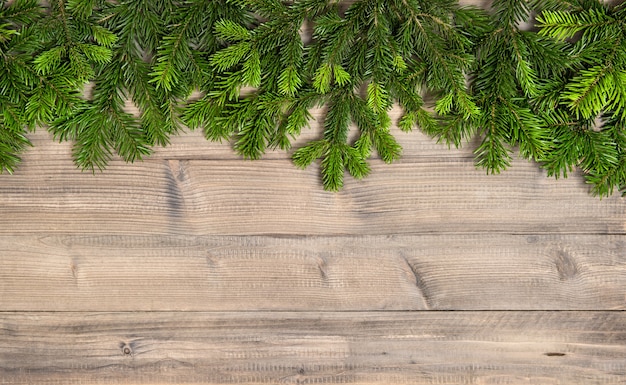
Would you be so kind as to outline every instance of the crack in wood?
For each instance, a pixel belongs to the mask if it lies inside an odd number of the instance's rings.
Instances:
[[[408,267],[410,271],[415,279],[414,285],[418,290],[423,301],[425,309],[429,310],[433,308],[430,297],[430,294],[428,289],[424,282],[422,275],[416,267],[412,265],[406,256],[402,255],[402,258]]]
[[[174,171],[172,162],[168,162],[168,167],[165,168],[166,172],[166,183],[167,201],[168,215],[175,219],[180,219],[183,215],[183,198],[182,193],[179,186],[179,178],[176,177]],[[179,175],[181,171],[179,170],[176,175]],[[181,167],[179,164],[179,168]]]

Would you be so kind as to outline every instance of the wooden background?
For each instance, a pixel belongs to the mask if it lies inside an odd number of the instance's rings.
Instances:
[[[34,144],[15,175],[0,175],[0,384],[252,384],[257,383],[338,384],[626,384],[626,201],[617,196],[602,200],[590,196],[579,174],[564,180],[549,179],[536,165],[519,159],[502,175],[488,176],[473,166],[472,145],[451,151],[418,133],[396,133],[404,148],[403,159],[392,166],[374,159],[372,175],[363,181],[347,179],[344,191],[332,194],[322,190],[316,165],[302,172],[292,165],[287,154],[274,151],[258,162],[240,160],[227,145],[205,142],[199,132],[186,133],[144,162],[128,165],[116,160],[103,174],[80,173],[71,161],[69,144],[55,144],[43,130],[32,135]],[[315,138],[321,130],[315,123],[301,140]]]

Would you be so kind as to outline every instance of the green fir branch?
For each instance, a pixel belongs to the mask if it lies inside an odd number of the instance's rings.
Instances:
[[[473,36],[476,62],[471,78],[470,88],[482,113],[479,117],[464,120],[454,119],[444,126],[443,136],[457,146],[468,136],[478,135],[482,137],[482,142],[475,152],[477,165],[490,173],[498,173],[510,166],[512,152],[517,147],[522,157],[540,161],[551,148],[551,140],[548,129],[543,119],[543,111],[538,101],[546,88],[546,79],[557,78],[566,71],[568,64],[567,56],[560,46],[536,34],[519,30],[519,23],[529,19],[531,11],[530,4],[522,0],[499,0],[493,2],[491,13],[484,26],[477,28],[477,33]],[[542,102],[544,107],[550,104],[544,97]]]
[[[37,22],[43,15],[42,9],[36,1],[30,0],[16,0],[10,4],[0,3],[0,172],[13,173],[20,161],[20,154],[32,144],[27,137],[27,131],[42,122],[41,118],[49,115],[55,106],[56,97],[54,89],[50,89],[51,96],[42,98],[42,102],[48,107],[41,115],[27,110],[27,106],[36,99],[40,90],[38,87],[39,81],[43,79],[38,75],[33,67],[32,61],[33,53],[41,49],[41,44],[37,36],[33,31],[32,24]]]
[[[28,131],[46,125],[56,139],[73,141],[73,156],[80,169],[103,169],[115,156],[131,163],[150,154],[154,146],[164,146],[184,127],[203,130],[207,140],[227,140],[244,159],[259,159],[267,150],[291,150],[294,165],[303,168],[319,161],[323,188],[334,192],[345,186],[347,174],[359,180],[371,172],[368,160],[375,155],[388,164],[400,158],[403,150],[390,130],[394,124],[407,133],[416,128],[454,147],[477,137],[476,165],[497,174],[511,165],[514,154],[539,162],[550,176],[563,177],[580,168],[594,195],[605,196],[626,189],[626,7],[595,0],[494,0],[487,10],[460,6],[455,0],[356,0],[345,3],[325,0],[216,0],[52,0],[0,1],[0,171],[15,172],[21,153],[29,146]],[[322,136],[292,151],[292,143],[311,122],[313,108],[322,108]],[[404,110],[396,123],[388,115],[395,105]],[[535,21],[537,30],[520,30],[520,24]],[[312,36],[304,36],[305,26],[312,27]],[[199,99],[189,100],[194,90],[200,94]]]

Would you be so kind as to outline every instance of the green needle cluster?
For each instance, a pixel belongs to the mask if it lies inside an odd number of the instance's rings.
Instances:
[[[72,140],[75,163],[84,170],[104,169],[114,155],[131,162],[149,155],[155,146],[164,146],[184,127],[203,130],[207,139],[233,141],[235,151],[247,159],[259,159],[268,149],[291,150],[295,166],[303,168],[320,161],[324,189],[341,190],[346,175],[361,179],[370,173],[369,158],[375,153],[388,164],[399,158],[403,150],[389,130],[395,124],[406,132],[416,128],[454,147],[478,136],[475,164],[493,174],[508,168],[514,153],[537,162],[551,175],[559,178],[580,167],[596,195],[607,196],[626,187],[626,7],[593,0],[493,0],[489,9],[461,6],[454,0],[183,0],[50,0],[0,1],[0,170],[14,172],[22,152],[30,145],[27,132],[45,126],[58,140]],[[312,121],[310,109],[324,107],[323,135],[293,151],[290,144]],[[395,105],[404,111],[396,123],[388,114]],[[137,115],[127,112],[128,102],[137,107]],[[535,29],[519,27],[530,21]],[[202,97],[190,100],[193,91]]]

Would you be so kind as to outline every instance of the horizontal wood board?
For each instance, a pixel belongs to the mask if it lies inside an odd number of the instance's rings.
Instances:
[[[579,233],[624,234],[626,230],[626,206],[623,198],[616,195],[603,200],[590,196],[579,178],[560,180],[549,179],[534,164],[519,160],[503,175],[487,175],[475,169],[472,161],[467,159],[421,159],[417,161],[404,161],[391,165],[373,161],[371,175],[361,182],[347,178],[344,190],[334,193],[321,190],[317,166],[302,171],[296,168],[287,160],[246,161],[240,160],[150,160],[133,165],[114,163],[103,173],[94,175],[76,170],[70,161],[52,157],[44,161],[26,162],[17,175],[0,175],[0,213],[6,233],[15,234],[55,233],[148,234],[241,235],[278,234],[301,235],[336,235],[500,232],[505,233]]]
[[[286,311],[410,310],[626,310],[626,239],[622,236],[574,235],[505,235],[501,234],[329,237],[207,236],[76,235],[65,236],[0,236],[0,309],[15,311],[152,311],[156,310],[203,311],[275,310]]]
[[[317,383],[386,384],[623,384],[626,373],[626,337],[624,312],[373,312],[355,313],[164,313],[0,313],[0,345],[8,347],[0,351],[0,384],[207,384],[313,384]]]

